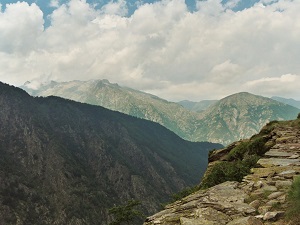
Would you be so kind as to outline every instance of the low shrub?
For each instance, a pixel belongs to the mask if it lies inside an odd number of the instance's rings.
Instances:
[[[241,143],[235,147],[228,153],[227,158],[229,161],[238,160],[242,160],[245,153],[247,152],[248,142],[243,142]]]
[[[250,173],[250,169],[255,165],[258,159],[258,156],[254,155],[252,156],[248,156],[243,159],[244,160],[240,160],[229,162],[225,161],[217,163],[211,170],[208,176],[203,178],[202,182],[201,183],[200,188],[205,189],[224,182],[227,181],[237,181],[241,182],[244,176]]]

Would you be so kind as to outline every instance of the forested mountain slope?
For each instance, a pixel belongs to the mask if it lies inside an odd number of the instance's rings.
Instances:
[[[0,83],[0,201],[0,224],[31,224],[109,224],[108,209],[130,199],[140,199],[146,214],[155,212],[171,193],[176,192],[184,187],[198,183],[207,165],[207,151],[221,146],[209,143],[193,143],[183,140],[167,129],[155,123],[108,110],[102,107],[79,103],[57,97],[32,97],[20,89]]]

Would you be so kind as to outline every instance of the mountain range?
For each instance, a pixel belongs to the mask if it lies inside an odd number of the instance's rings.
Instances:
[[[107,224],[112,219],[108,213],[108,209],[131,199],[141,200],[145,215],[157,211],[161,203],[168,200],[167,196],[184,188],[198,183],[207,165],[207,154],[210,149],[222,147],[218,144],[206,143],[193,143],[184,140],[157,123],[140,119],[100,107],[52,96],[48,97],[32,97],[24,91],[15,87],[0,83],[0,192],[0,224],[67,224]]]
[[[167,101],[156,96],[129,88],[110,83],[108,80],[92,80],[88,81],[52,82],[42,85],[37,89],[30,88],[30,82],[20,88],[22,88],[32,95],[39,96],[48,96],[53,95],[77,101],[101,106],[140,118],[150,120],[159,123],[172,131],[184,139],[192,141],[204,141],[217,142],[225,145],[237,140],[247,138],[259,131],[263,125],[272,120],[289,120],[295,118],[300,110],[298,108],[276,101],[272,99],[244,92],[232,95],[217,101],[213,100],[209,101],[196,102],[184,101],[179,104]]]
[[[248,138],[259,131],[264,125],[270,121],[279,120],[288,120],[295,119],[300,110],[291,106],[268,98],[244,92],[235,94],[231,95],[222,99],[215,104],[211,106],[202,114],[202,118],[201,120],[202,124],[197,131],[199,136],[202,135],[202,140],[208,140],[216,142],[228,144],[232,142],[232,140],[238,140]]]
[[[300,109],[300,101],[290,98],[289,99],[276,96],[271,97],[272,99],[286,104],[293,106]]]

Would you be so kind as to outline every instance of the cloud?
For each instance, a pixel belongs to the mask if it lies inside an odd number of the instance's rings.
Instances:
[[[58,8],[60,4],[59,1],[60,0],[51,0],[49,4],[50,7],[54,8]]]
[[[43,14],[39,7],[34,3],[30,5],[25,2],[18,2],[14,4],[7,4],[4,12],[0,12],[0,51],[8,53],[18,53],[22,54],[32,50],[36,49],[37,39],[43,31]]]
[[[300,74],[299,62],[300,54],[300,1],[261,1],[252,7],[236,12],[232,10],[240,1],[233,0],[224,5],[221,0],[197,1],[197,11],[189,12],[184,0],[164,0],[153,3],[141,4],[131,16],[127,15],[125,0],[111,1],[98,10],[83,0],[70,0],[69,2],[58,6],[49,17],[51,25],[44,30],[42,12],[36,5],[23,2],[6,5],[6,10],[0,13],[0,80],[20,86],[27,80],[51,79],[59,81],[97,79],[108,79],[113,82],[154,93],[171,100],[191,99],[196,100],[217,98],[239,91],[251,91],[265,95],[287,95],[290,88],[291,97],[300,98],[300,90],[294,87],[295,82],[285,82],[283,78],[288,74]],[[279,88],[281,84],[285,84],[286,88]],[[266,83],[268,88],[262,88]]]
[[[280,93],[283,97],[288,97],[292,94],[297,95],[299,94],[298,89],[300,88],[298,88],[300,81],[300,75],[290,74],[285,74],[278,77],[266,77],[255,80],[252,80],[245,83],[245,88],[246,88],[251,91],[257,93],[261,93],[269,95],[275,95],[276,93]]]
[[[214,66],[211,71],[210,75],[212,80],[217,83],[232,82],[242,74],[242,68],[238,65],[233,63],[229,60],[226,60],[226,61],[220,64]]]
[[[110,14],[122,16],[126,16],[128,13],[128,9],[125,0],[118,0],[117,2],[111,1],[103,6],[101,11],[105,14]]]

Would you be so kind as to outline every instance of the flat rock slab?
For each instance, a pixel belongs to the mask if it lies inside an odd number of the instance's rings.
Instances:
[[[264,156],[278,157],[289,157],[293,156],[293,153],[288,152],[279,150],[280,149],[272,149],[264,154],[266,155]]]
[[[281,166],[298,165],[300,166],[300,159],[293,159],[275,158],[261,158],[263,159],[259,159],[257,163],[264,167],[268,167]]]
[[[228,181],[210,188],[204,191],[199,191],[189,196],[189,197],[168,205],[167,209],[147,218],[144,224],[146,225],[151,224],[159,224],[163,225],[178,224],[190,225],[215,224],[227,224],[231,219],[230,215],[251,215],[255,214],[256,210],[255,208],[243,202],[249,197],[239,186],[239,182]]]
[[[292,159],[298,159],[299,157],[299,155],[298,154],[294,154],[291,156],[287,158]]]
[[[228,223],[227,225],[263,225],[263,224],[260,219],[256,218],[252,216],[248,217],[244,217],[236,219]]]
[[[245,177],[247,178],[248,176],[250,180],[254,180],[255,178],[253,177],[267,177],[272,174],[275,173],[279,175],[280,176],[290,175],[294,175],[300,173],[300,167],[294,166],[280,166],[282,167],[257,168],[252,168],[251,171],[252,174]],[[293,174],[294,173],[296,174]]]
[[[180,217],[180,225],[222,225],[224,224],[220,223],[214,221],[210,221],[202,219],[192,218],[186,218],[182,217],[181,219]]]

